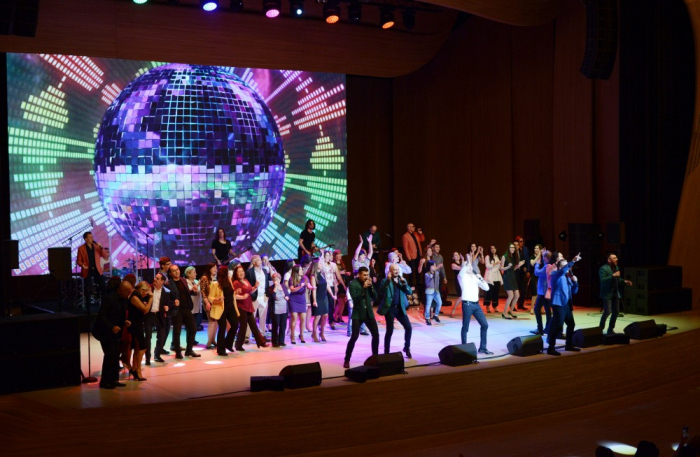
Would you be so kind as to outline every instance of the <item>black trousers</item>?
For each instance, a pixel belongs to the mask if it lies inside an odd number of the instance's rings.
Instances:
[[[390,353],[390,344],[394,329],[394,319],[398,320],[405,330],[404,341],[404,348],[410,348],[410,344],[412,333],[412,327],[408,316],[404,314],[396,306],[391,306],[388,311],[385,317],[386,323],[386,329],[384,341],[384,353]]]
[[[225,308],[218,322],[217,339],[217,353],[225,353],[226,348],[233,350],[234,340],[240,324],[238,316],[234,307],[232,306]],[[227,321],[231,327],[226,335]]]
[[[96,303],[100,303],[101,298],[104,296],[105,290],[105,284],[103,276],[99,274],[98,269],[91,269],[88,274],[86,287],[87,286],[89,295]]]
[[[374,356],[378,355],[379,341],[379,336],[377,324],[375,319],[366,318],[364,319],[351,319],[352,325],[352,331],[350,340],[348,342],[346,350],[345,360],[349,361],[360,333],[360,326],[364,323],[370,331],[372,339],[372,353]]]
[[[165,341],[165,317],[159,312],[150,312],[145,315],[144,321],[146,342],[146,356],[147,360],[151,358],[152,335],[154,326],[156,331],[156,343],[153,353],[156,357],[160,356],[163,352]]]
[[[489,285],[489,289],[486,293],[484,299],[484,305],[487,309],[491,305],[496,310],[498,306],[498,301],[500,292],[501,282],[495,280],[494,283]]]
[[[526,278],[527,273],[519,269],[515,271],[516,279],[520,296],[517,303],[517,309],[524,309],[524,304],[526,296],[528,289],[528,281],[527,276]]]
[[[603,299],[604,307],[604,311],[599,325],[601,329],[605,328],[607,318],[611,315],[610,321],[608,329],[609,332],[613,331],[616,323],[617,318],[619,314],[619,306],[620,300],[618,296],[613,296],[612,299]]]
[[[420,262],[420,258],[416,258],[409,261],[407,261],[407,265],[411,268],[412,272],[407,277],[408,282],[412,286],[417,286],[421,283],[420,278],[421,275],[418,272],[418,267]]]
[[[172,323],[173,327],[172,332],[173,337],[172,341],[175,348],[176,353],[180,353],[180,337],[183,323],[187,331],[186,338],[187,342],[186,347],[186,353],[191,352],[194,344],[196,332],[196,324],[191,310],[184,308],[180,308],[176,316],[172,317]]]
[[[278,314],[269,313],[268,315],[272,314],[272,342],[273,346],[278,346],[284,343],[287,325],[288,317],[288,313]],[[274,312],[274,309],[270,310]]]
[[[250,327],[252,335],[253,334],[258,345],[262,345],[265,341],[264,336],[260,332],[256,324],[254,313],[247,312],[239,308],[240,315],[239,322],[239,329],[235,348],[241,349],[246,339],[247,328]]]
[[[547,338],[549,347],[554,348],[556,344],[556,338],[563,329],[563,325],[566,324],[566,347],[571,347],[575,324],[571,302],[567,305],[562,306],[552,305],[553,315]]]
[[[538,295],[535,302],[534,311],[537,323],[537,327],[538,331],[542,332],[544,331],[542,323],[541,309],[544,306],[546,317],[546,328],[549,330],[552,313],[551,315],[551,300],[546,298],[542,295]]]
[[[100,384],[105,385],[110,385],[119,381],[119,359],[120,349],[119,351],[120,341],[119,336],[121,332],[119,334],[106,336],[100,343],[104,354]]]

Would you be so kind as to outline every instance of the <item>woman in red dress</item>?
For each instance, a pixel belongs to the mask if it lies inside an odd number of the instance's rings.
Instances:
[[[235,297],[240,314],[239,323],[239,329],[236,341],[235,349],[239,351],[244,351],[243,344],[246,338],[247,327],[250,326],[258,347],[267,347],[267,343],[265,338],[260,332],[255,322],[255,312],[250,295],[252,291],[258,284],[251,285],[245,277],[245,271],[242,265],[237,265],[233,272],[233,288],[235,292]]]

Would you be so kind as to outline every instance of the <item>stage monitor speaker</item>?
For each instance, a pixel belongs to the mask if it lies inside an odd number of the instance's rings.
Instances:
[[[0,387],[0,394],[11,393],[80,385],[81,375],[79,316],[66,313],[24,315],[0,320],[0,345],[3,349],[0,353],[0,373],[4,374]]]
[[[283,376],[252,376],[250,379],[250,386],[251,392],[272,391],[284,391],[285,387],[285,381]]]
[[[19,269],[19,255],[18,240],[3,240],[3,266],[4,270]]]
[[[321,385],[322,379],[322,372],[320,364],[321,363],[316,362],[307,364],[291,365],[287,366],[281,370],[280,375],[284,377],[284,382],[285,388],[292,389],[312,387]]]
[[[364,363],[365,366],[374,366],[379,368],[379,376],[381,377],[404,373],[404,360],[402,352],[393,352],[395,353],[383,354],[376,356],[376,361],[374,356],[367,358]]]
[[[70,280],[72,276],[71,271],[71,249],[68,247],[57,247],[48,249],[48,257],[49,271],[57,280],[62,281]]]
[[[367,380],[378,379],[379,377],[379,368],[375,366],[360,366],[345,370],[345,377],[355,382],[362,383],[366,382]]]
[[[585,0],[586,10],[586,46],[583,60],[580,70],[588,79],[609,79],[615,64],[618,40],[618,0]]]
[[[649,339],[658,337],[662,335],[654,319],[645,321],[634,322],[625,327],[624,333],[630,337],[630,339],[641,340]]]
[[[613,334],[604,334],[602,339],[603,345],[615,345],[620,344],[618,345],[630,344],[630,338],[627,334],[615,333]]]
[[[572,340],[572,343],[575,347],[586,348],[598,346],[602,344],[603,336],[603,330],[599,327],[593,327],[591,328],[579,329],[574,332]]]
[[[453,367],[468,365],[476,361],[477,359],[477,351],[475,343],[466,343],[468,344],[453,345],[445,347],[438,353],[441,364]]]
[[[507,343],[509,354],[522,357],[536,355],[542,353],[543,349],[543,341],[541,335],[529,335],[527,336],[520,336],[514,338]]]

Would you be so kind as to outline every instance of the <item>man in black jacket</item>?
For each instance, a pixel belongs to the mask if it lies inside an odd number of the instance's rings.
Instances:
[[[268,311],[268,304],[265,296],[271,285],[270,274],[262,268],[262,261],[260,255],[252,255],[251,262],[249,267],[245,274],[246,278],[252,286],[258,283],[258,287],[253,289],[251,296],[253,303],[253,307],[259,316],[258,327],[260,333],[264,335],[266,331],[266,323]],[[250,335],[250,328],[248,328],[246,335],[246,340]]]
[[[123,281],[116,291],[106,295],[103,299],[93,330],[93,336],[100,341],[104,354],[101,379],[99,385],[102,389],[113,389],[118,386],[122,388],[125,384],[119,382],[119,367],[120,339],[123,329],[129,326],[130,322],[126,318],[126,311],[129,297],[133,290],[133,286],[129,282]]]
[[[194,307],[190,291],[185,278],[181,277],[178,265],[171,265],[169,270],[170,276],[170,290],[175,295],[172,319],[173,326],[172,335],[173,345],[176,352],[175,358],[182,359],[183,357],[180,344],[180,337],[183,323],[187,333],[187,342],[185,355],[191,357],[201,357],[201,355],[194,352],[193,349],[196,331],[196,325],[192,311]]]
[[[156,346],[153,352],[155,362],[165,362],[161,357],[164,353],[164,346],[166,338],[166,324],[170,311],[173,306],[174,298],[175,294],[168,288],[164,286],[167,278],[163,273],[159,272],[154,276],[153,289],[153,298],[152,307],[145,317],[146,355],[146,365],[150,365],[151,353],[151,346],[153,327],[156,327]]]

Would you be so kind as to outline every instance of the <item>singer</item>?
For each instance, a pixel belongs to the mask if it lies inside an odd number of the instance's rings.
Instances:
[[[607,334],[613,334],[616,322],[619,312],[619,303],[624,285],[633,286],[632,282],[622,278],[618,265],[618,259],[615,253],[609,253],[606,264],[600,267],[599,271],[600,287],[600,297],[604,304],[604,311],[599,324],[600,328],[604,330],[607,318],[611,315]]]
[[[103,276],[102,278],[103,271],[100,260],[109,258],[109,251],[100,244],[94,241],[92,232],[88,231],[83,234],[85,243],[78,248],[76,263],[81,267],[81,277],[85,279],[91,278],[93,285],[96,285],[100,292],[100,297],[104,292],[105,286]],[[94,286],[93,288],[93,296],[94,294]]]
[[[384,342],[384,354],[390,353],[390,344],[394,328],[394,319],[398,320],[403,327],[405,332],[405,339],[403,351],[407,358],[411,359],[410,345],[412,333],[412,328],[406,310],[408,306],[408,298],[413,292],[411,288],[406,281],[401,275],[399,265],[394,263],[389,266],[389,274],[382,281],[380,288],[380,296],[378,314],[385,316],[386,322],[386,330]]]

